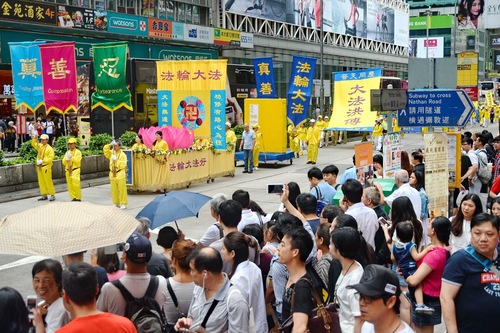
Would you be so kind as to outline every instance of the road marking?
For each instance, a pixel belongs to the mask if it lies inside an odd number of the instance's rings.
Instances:
[[[31,256],[0,266],[0,271],[3,270],[12,268],[20,266],[34,263],[44,259],[46,259],[49,257],[39,256]]]

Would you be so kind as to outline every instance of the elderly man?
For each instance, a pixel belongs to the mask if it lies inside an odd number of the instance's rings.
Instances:
[[[242,138],[239,149],[244,151],[244,169],[243,173],[253,173],[253,151],[255,143],[256,137],[254,132],[250,129],[249,124],[244,124],[244,130],[242,134]]]
[[[197,248],[188,257],[189,264],[191,271],[191,275],[196,286],[193,292],[193,296],[187,317],[180,318],[175,325],[175,330],[179,331],[183,328],[193,332],[201,330],[212,333],[233,332],[249,332],[249,307],[244,297],[237,287],[231,284],[227,275],[222,272],[222,268],[223,262],[220,254],[214,248],[207,247],[205,248]]]
[[[103,147],[104,156],[109,160],[109,167],[110,171],[109,175],[110,181],[112,198],[113,204],[122,209],[127,209],[128,200],[126,184],[127,162],[127,155],[121,151],[121,142],[113,140],[112,143]]]
[[[411,202],[417,218],[419,218],[421,214],[421,198],[419,192],[409,185],[409,176],[407,170],[401,169],[396,171],[395,176],[395,183],[398,189],[393,192],[389,197],[385,197],[380,183],[373,183],[378,188],[380,195],[380,204],[386,204],[391,207],[394,200],[401,196],[407,196]]]
[[[80,175],[82,155],[80,150],[76,148],[77,140],[74,138],[70,138],[68,141],[69,149],[66,153],[64,157],[62,162],[65,168],[65,174],[68,187],[68,190],[71,201],[81,201],[81,194]]]
[[[37,174],[39,186],[42,197],[38,199],[38,201],[48,200],[47,194],[51,195],[49,201],[55,201],[55,191],[52,178],[52,168],[54,157],[54,151],[52,147],[48,144],[49,136],[43,133],[40,137],[40,143],[37,142],[37,136],[33,137],[31,143],[33,147],[37,152]]]

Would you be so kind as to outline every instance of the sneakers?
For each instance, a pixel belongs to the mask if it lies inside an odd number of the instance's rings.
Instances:
[[[249,171],[245,170],[241,173],[249,173],[247,172]]]
[[[118,207],[122,210],[124,210],[128,207],[125,205],[120,205],[120,207]]]
[[[254,167],[254,169],[252,170],[258,171],[260,169],[258,167]]]
[[[432,315],[435,311],[433,308],[429,307],[424,304],[419,304],[421,305],[416,305],[416,310],[415,308],[416,313],[419,313]]]
[[[71,201],[75,202],[79,202],[82,200],[80,199],[73,198]]]
[[[51,195],[49,201],[55,201],[55,196],[53,195]]]
[[[37,200],[39,201],[43,201],[48,199],[49,198],[45,195],[42,196],[42,197]]]

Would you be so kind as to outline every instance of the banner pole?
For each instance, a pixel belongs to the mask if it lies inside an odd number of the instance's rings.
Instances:
[[[114,123],[114,112],[111,112],[111,121],[112,125],[111,123],[112,135],[113,139],[115,139]]]

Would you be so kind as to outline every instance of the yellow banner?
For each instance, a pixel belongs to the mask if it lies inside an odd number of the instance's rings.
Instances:
[[[214,89],[219,90],[226,89],[227,71],[226,73],[227,63],[227,59],[219,60],[199,60],[177,61],[157,61],[158,85],[156,90],[170,90],[174,91],[181,90],[189,91],[210,90]]]
[[[334,102],[332,115],[328,127],[335,130],[360,131],[372,131],[375,121],[377,117],[377,113],[371,111],[370,89],[379,89],[380,85],[380,76],[370,76],[368,71],[365,76],[360,75],[363,73],[355,73],[360,79],[348,79],[353,76],[346,75],[346,79],[341,79],[337,80],[337,72],[334,87]]]
[[[489,105],[494,105],[496,104],[494,99],[493,97],[493,93],[490,91],[486,92],[485,93],[486,105],[491,106]]]

